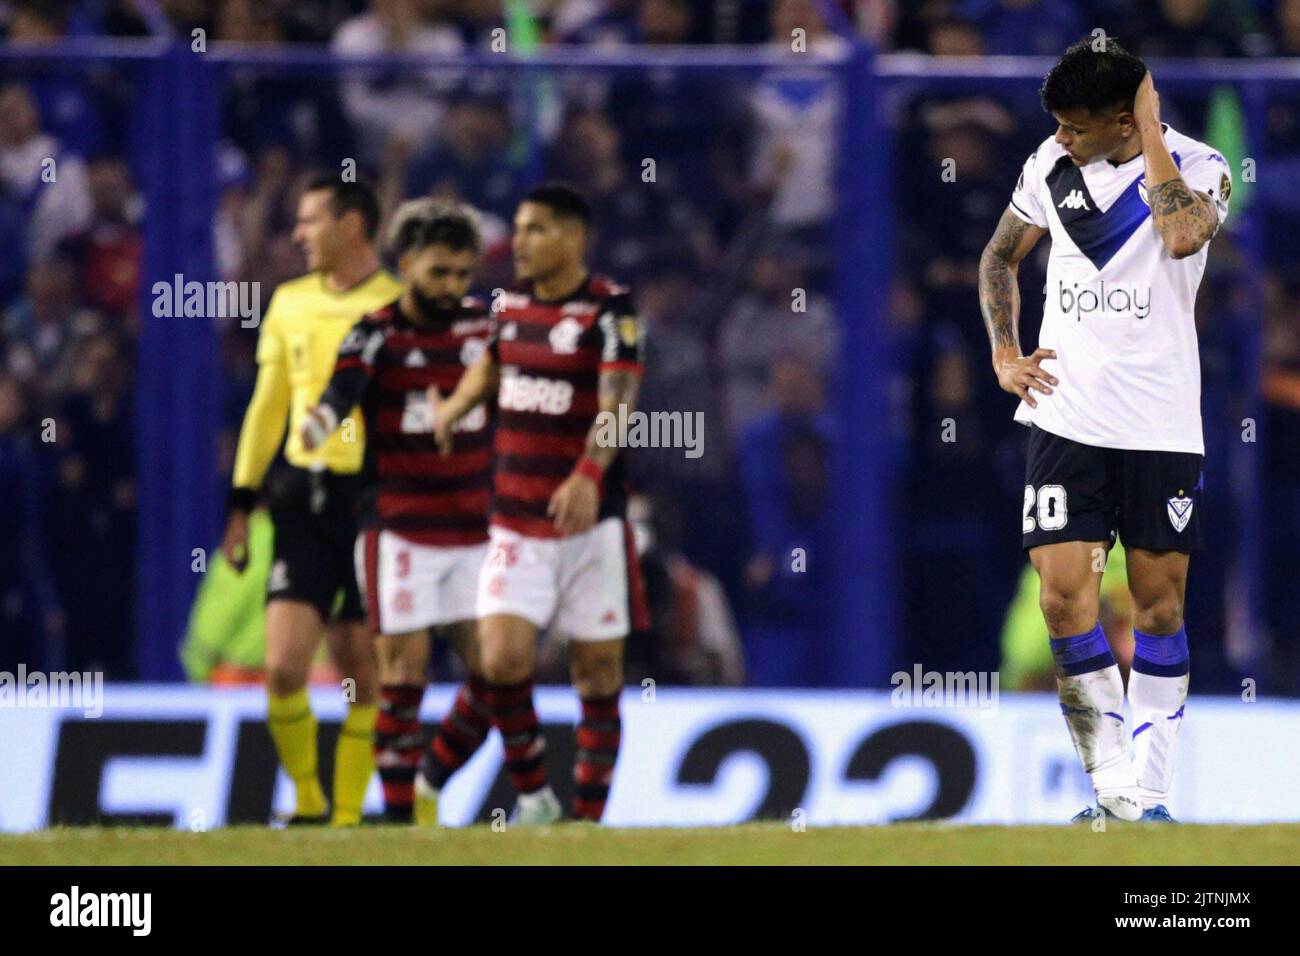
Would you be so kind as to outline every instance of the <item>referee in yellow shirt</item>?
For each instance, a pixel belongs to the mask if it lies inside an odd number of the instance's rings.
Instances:
[[[395,300],[401,293],[400,283],[382,267],[374,245],[380,217],[376,194],[365,184],[325,176],[310,183],[299,200],[294,240],[304,248],[310,273],[278,286],[263,317],[257,351],[258,375],[239,438],[223,552],[233,567],[242,572],[248,558],[248,521],[264,477],[289,428],[285,456],[290,466],[288,480],[271,491],[269,504],[275,533],[266,612],[268,702],[268,724],[280,761],[296,787],[296,809],[289,823],[359,824],[363,797],[374,769],[372,743],[378,696],[377,666],[354,573],[353,555],[364,452],[363,418],[354,412],[351,428],[341,428],[314,452],[304,449],[299,433],[305,412],[316,404],[333,371],[342,340],[362,315]],[[324,633],[345,677],[355,680],[355,693],[337,741],[331,815],[317,769],[317,724],[306,689],[309,669]]]

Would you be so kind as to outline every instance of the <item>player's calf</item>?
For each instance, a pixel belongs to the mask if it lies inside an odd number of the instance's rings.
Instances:
[[[619,702],[622,680],[623,639],[599,641],[574,640],[570,646],[572,682],[580,697],[582,715],[576,733],[574,817],[599,822],[604,812],[621,743],[621,725]]]
[[[609,792],[621,742],[621,722],[619,710],[619,692],[605,697],[583,697],[581,701],[582,717],[576,732],[576,750],[574,770],[575,789],[574,814],[576,818],[598,822],[602,818]]]
[[[1128,693],[1134,724],[1132,733],[1133,753],[1143,807],[1147,809],[1162,808],[1169,798],[1177,749],[1178,733],[1182,723],[1188,694],[1190,669],[1186,631],[1181,627],[1174,635],[1158,636],[1135,630],[1135,652],[1129,680]]]
[[[466,682],[459,688],[452,706],[442,721],[426,755],[425,774],[434,789],[441,789],[452,775],[469,760],[485,740],[492,726],[492,713],[489,707],[490,689],[486,679],[481,674],[471,674]]]
[[[1138,794],[1136,773],[1128,753],[1123,713],[1124,688],[1121,676],[1100,624],[1096,623],[1089,631],[1077,635],[1050,639],[1056,665],[1060,706],[1076,750],[1093,783],[1099,806],[1123,820],[1132,821],[1141,817],[1142,807]]]
[[[358,618],[335,623],[329,630],[330,647],[344,677],[344,691],[349,703],[336,742],[333,785],[333,809],[331,823],[336,826],[355,826],[360,824],[365,793],[375,769],[374,737],[379,709],[380,679],[373,639],[367,626]]]
[[[488,709],[503,741],[507,769],[512,782],[519,794],[521,814],[525,808],[553,801],[545,764],[545,743],[533,701],[533,675],[536,626],[522,617],[508,614],[492,614],[481,619],[479,631],[479,650],[486,686],[485,695]]]
[[[386,820],[397,823],[410,823],[413,818],[414,785],[421,754],[419,711],[425,685],[421,684],[385,684],[381,689],[381,703],[375,726],[374,745],[374,758],[381,782]]]
[[[375,727],[374,744],[374,759],[381,781],[386,821],[409,824],[413,818],[414,784],[419,764],[422,744],[419,711],[424,692],[429,653],[429,636],[424,630],[407,633],[377,635],[374,640],[380,679],[380,708]]]
[[[318,775],[317,723],[306,687],[310,664],[321,637],[322,622],[318,611],[308,603],[296,600],[274,599],[268,602],[266,619],[267,637],[268,708],[267,713],[268,728],[280,762],[295,786],[295,809],[290,820],[320,822],[327,813],[328,805]]]
[[[469,679],[459,688],[455,699],[422,759],[419,777],[416,781],[416,822],[422,826],[437,825],[437,803],[440,792],[452,775],[468,762],[485,740],[492,726],[492,712],[489,706],[491,697],[490,686],[482,675],[471,673]]]
[[[1177,749],[1177,741],[1188,693],[1190,670],[1187,636],[1182,620],[1189,555],[1181,551],[1131,548],[1128,575],[1134,602],[1134,658],[1127,691],[1133,718],[1132,743],[1144,809],[1162,808],[1169,798]]]

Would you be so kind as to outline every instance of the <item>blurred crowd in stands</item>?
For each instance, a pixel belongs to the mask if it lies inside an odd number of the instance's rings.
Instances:
[[[786,19],[792,28],[825,17],[833,27],[869,37],[883,49],[953,55],[1058,54],[1064,47],[1097,26],[1130,41],[1128,46],[1140,56],[1285,56],[1300,52],[1300,4],[1292,0],[973,0],[155,0],[153,0],[8,0],[0,9],[8,12],[9,37],[29,39],[59,35],[147,36],[168,29],[186,33],[201,27],[215,38],[264,43],[328,43],[352,53],[397,46],[415,52],[446,53],[489,42],[493,31],[527,10],[540,43],[613,47],[642,44],[753,44],[788,35]]]
[[[836,118],[842,106],[831,74],[796,59],[755,77],[655,70],[556,76],[526,89],[506,74],[411,70],[331,76],[236,66],[224,75],[214,255],[218,277],[272,287],[305,268],[290,238],[298,191],[311,174],[353,157],[390,209],[410,195],[458,196],[485,212],[488,243],[479,284],[485,291],[510,281],[509,224],[518,197],[542,178],[564,178],[589,191],[597,213],[592,266],[630,284],[650,332],[643,408],[704,413],[704,455],[688,459],[680,449],[641,449],[632,457],[636,525],[656,624],[631,642],[628,672],[669,682],[825,686],[837,683],[829,646],[827,551],[835,515],[829,477],[837,427],[826,401],[838,345],[831,249]],[[0,77],[0,453],[0,664],[103,670],[116,679],[137,677],[132,649],[135,521],[132,386],[145,216],[131,140],[132,81],[110,69],[53,71],[7,65]],[[896,493],[904,659],[938,670],[996,669],[999,633],[1024,568],[1014,521],[1022,484],[1023,432],[1010,422],[1014,402],[996,390],[976,305],[976,265],[1025,156],[1052,130],[1031,89],[1021,97],[896,98],[895,181],[879,190],[892,196],[897,270],[888,343],[905,357],[888,416],[905,458]],[[213,42],[327,44],[338,52],[447,54],[483,46],[531,6],[540,43],[598,47],[746,42],[789,54],[791,31],[803,29],[809,51],[841,49],[840,29],[869,35],[884,49],[935,54],[1055,54],[1099,24],[1140,55],[1260,56],[1300,53],[1300,2],[945,0],[834,2],[807,0],[532,0],[213,0],[0,1],[0,24],[11,44],[87,35],[136,36],[203,28]],[[1268,490],[1266,625],[1276,686],[1300,693],[1300,593],[1288,579],[1300,551],[1300,443],[1277,438],[1300,435],[1300,231],[1286,227],[1298,194],[1262,171],[1255,192],[1263,229],[1249,255],[1263,255],[1264,301],[1252,300],[1242,281],[1250,258],[1234,232],[1217,239],[1200,301],[1207,422],[1244,418],[1262,357],[1242,354],[1240,329],[1265,324],[1259,464]],[[1233,553],[1221,545],[1196,564],[1187,615],[1206,670],[1233,687]],[[222,415],[216,481],[228,483],[238,428],[254,380],[256,332],[230,322],[222,337]],[[1229,432],[1207,432],[1212,529],[1232,524]],[[1300,97],[1270,100],[1268,158],[1300,167]],[[1034,341],[1045,259],[1038,254],[1021,271],[1027,312],[1021,340]],[[1207,103],[1162,96],[1170,123],[1204,135]],[[958,421],[958,441],[941,440],[943,419]],[[943,159],[956,160],[956,181],[940,182]],[[788,559],[800,547],[811,557],[803,569]]]

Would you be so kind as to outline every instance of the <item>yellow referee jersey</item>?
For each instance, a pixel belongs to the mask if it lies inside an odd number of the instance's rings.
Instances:
[[[323,274],[317,271],[279,285],[273,294],[263,318],[257,350],[258,373],[255,388],[241,428],[233,475],[233,487],[258,490],[289,426],[285,455],[292,465],[349,474],[359,472],[363,464],[364,436],[362,415],[352,415],[356,425],[355,440],[346,442],[338,430],[313,452],[304,450],[299,433],[305,412],[319,400],[333,372],[341,342],[360,317],[393,301],[401,295],[401,282],[382,268],[345,293],[329,290]]]

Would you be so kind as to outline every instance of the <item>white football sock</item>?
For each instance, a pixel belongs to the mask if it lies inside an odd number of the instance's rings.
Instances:
[[[529,793],[518,793],[516,799],[518,807],[530,809],[536,805],[557,800],[549,784]]]
[[[1099,622],[1092,631],[1077,636],[1051,639],[1051,645],[1057,668],[1058,694],[1063,715],[1084,769],[1091,778],[1100,802],[1108,806],[1111,802],[1100,798],[1120,794],[1136,802],[1137,775],[1128,753],[1123,714],[1124,692],[1123,681]]]
[[[1089,774],[1098,793],[1107,790],[1137,786],[1137,775],[1127,750],[1127,738],[1122,717],[1124,697],[1123,682],[1117,665],[1113,663],[1103,669],[1079,675],[1058,677],[1058,694],[1069,731],[1085,771]]]
[[[1143,806],[1150,807],[1167,803],[1175,764],[1178,732],[1181,726],[1189,687],[1185,632],[1181,630],[1178,634],[1167,637],[1156,637],[1135,632],[1135,660],[1129,680],[1128,695],[1133,717],[1133,742],[1134,758]]]

